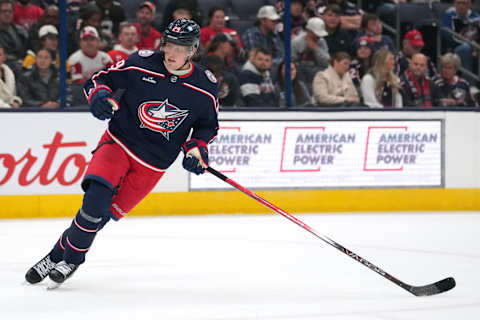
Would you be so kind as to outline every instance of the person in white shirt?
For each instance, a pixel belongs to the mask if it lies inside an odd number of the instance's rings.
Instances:
[[[0,46],[0,108],[19,108],[22,104],[22,100],[17,94],[15,75],[13,71],[5,64],[6,56],[4,48]]]
[[[331,60],[331,65],[326,70],[318,72],[313,81],[313,94],[312,103],[321,106],[340,106],[359,105],[359,98],[356,90],[348,71],[351,63],[351,58],[348,53],[340,51],[333,56]]]
[[[367,74],[362,79],[361,86],[361,90],[364,102],[369,108],[402,108],[403,104],[402,96],[400,92],[400,86],[398,77],[393,73],[395,62],[393,54],[388,50],[384,49],[380,49],[373,55],[373,66]]]
[[[95,28],[91,26],[86,26],[82,31],[80,37],[80,49],[75,52],[68,58],[68,62],[71,72],[71,79],[72,83],[83,83],[91,77],[96,72],[109,65],[113,64],[111,57],[105,52],[99,50],[100,42],[99,34]]]

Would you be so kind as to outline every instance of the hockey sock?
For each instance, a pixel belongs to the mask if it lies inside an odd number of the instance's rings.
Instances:
[[[95,181],[92,181],[85,194],[82,206],[73,220],[71,226],[64,232],[65,238],[65,249],[63,253],[63,259],[68,263],[79,265],[85,261],[85,256],[89,249],[97,233],[105,224],[110,218],[109,210],[113,195],[113,191],[106,186]]]
[[[63,258],[63,256],[66,244],[66,237],[69,229],[66,229],[62,234],[58,241],[56,243],[54,247],[49,254],[50,254],[50,258],[52,262],[56,263],[60,262]]]

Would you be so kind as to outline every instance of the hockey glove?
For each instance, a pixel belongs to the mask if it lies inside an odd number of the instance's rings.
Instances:
[[[92,114],[98,119],[103,120],[109,119],[113,117],[115,111],[119,109],[118,104],[112,96],[111,92],[105,89],[99,89],[93,96],[90,103],[91,109]]]
[[[185,142],[182,146],[183,151],[185,156],[182,163],[183,167],[188,171],[194,173],[198,175],[203,174],[205,170],[208,166],[208,150],[205,142],[198,139],[192,139]]]

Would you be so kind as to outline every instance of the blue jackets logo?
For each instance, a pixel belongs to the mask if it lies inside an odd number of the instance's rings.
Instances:
[[[189,110],[182,110],[168,102],[168,98],[164,101],[149,101],[142,103],[138,109],[138,115],[141,122],[140,128],[146,128],[153,131],[161,133],[169,141],[169,135],[175,131],[188,115]]]

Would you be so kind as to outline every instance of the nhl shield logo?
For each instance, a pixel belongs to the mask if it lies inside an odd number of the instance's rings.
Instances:
[[[188,115],[188,110],[182,110],[168,102],[168,98],[164,101],[150,101],[142,103],[138,109],[138,115],[141,122],[140,127],[149,129],[150,130],[161,133],[169,141],[169,135],[175,131]]]

